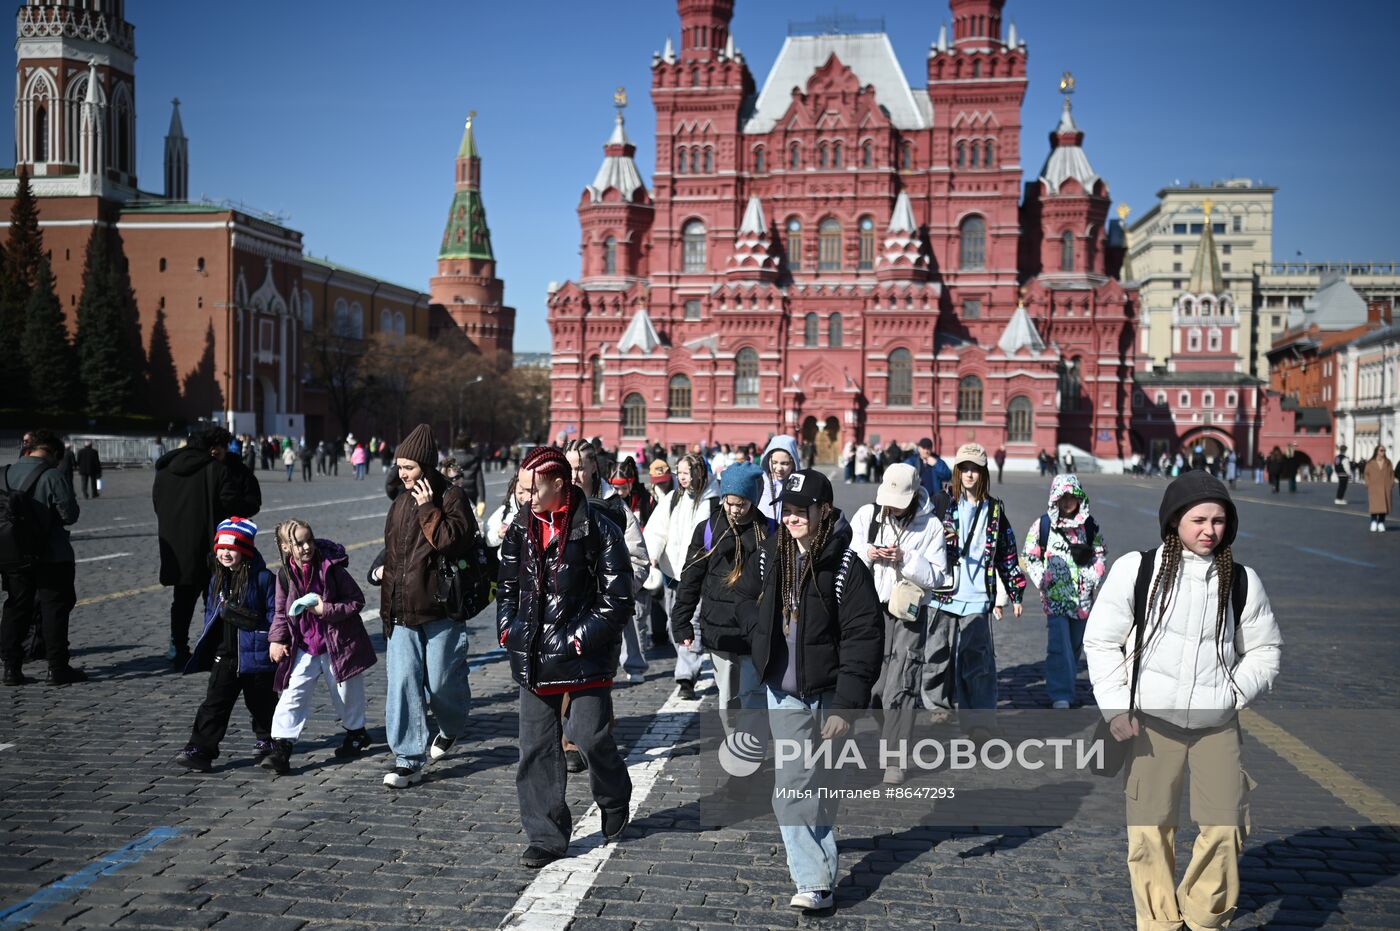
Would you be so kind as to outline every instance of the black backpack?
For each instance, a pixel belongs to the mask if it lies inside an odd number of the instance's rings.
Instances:
[[[4,484],[0,492],[0,570],[13,571],[27,568],[35,563],[43,552],[45,542],[37,513],[38,504],[33,496],[33,490],[44,473],[53,468],[46,463],[35,470],[19,489],[10,485],[8,465],[0,475],[0,483]]]
[[[1068,543],[1069,550],[1076,564],[1082,567],[1091,564],[1094,558],[1094,542],[1097,538],[1099,529],[1094,517],[1090,516],[1086,519],[1084,526],[1086,534],[1085,543]],[[1043,513],[1040,518],[1038,536],[1040,551],[1045,554],[1051,531],[1051,519],[1049,513]]]
[[[499,565],[498,553],[487,545],[472,509],[468,506],[467,511],[472,522],[469,538],[451,553],[443,553],[438,556],[438,582],[436,599],[444,608],[448,617],[456,621],[467,621],[483,611],[495,600]],[[446,493],[464,494],[460,489],[450,487]]]

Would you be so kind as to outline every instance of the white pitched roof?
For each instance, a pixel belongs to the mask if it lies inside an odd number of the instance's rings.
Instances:
[[[862,85],[873,85],[878,103],[887,111],[894,126],[900,129],[927,129],[930,121],[928,107],[920,107],[886,35],[882,33],[867,34],[796,36],[787,37],[757,99],[752,115],[744,127],[744,133],[766,133],[772,130],[790,106],[792,88],[805,88],[813,72],[826,63],[832,54],[853,71]]]
[[[768,231],[766,222],[759,197],[755,195],[751,195],[746,207],[739,231],[740,235],[747,233],[758,235],[766,235]]]
[[[634,348],[638,348],[645,354],[649,354],[661,345],[661,340],[650,319],[645,307],[641,307],[637,311],[620,340],[617,347],[618,353],[625,353]]]
[[[1086,192],[1092,192],[1094,185],[1101,179],[1093,170],[1081,146],[1061,142],[1052,149],[1040,174],[1040,180],[1044,182],[1051,194],[1057,194],[1064,181],[1072,178],[1079,182]],[[1067,101],[1055,134],[1076,133],[1080,131],[1072,118]]]
[[[625,155],[606,155],[592,183],[588,187],[592,201],[597,202],[601,200],[605,192],[611,188],[617,189],[625,201],[631,201],[635,192],[645,186],[633,158]],[[610,146],[629,145],[630,141],[625,133],[621,112],[619,111],[614,130],[607,143]]]
[[[1034,354],[1045,350],[1045,344],[1032,322],[1026,308],[1019,304],[997,344],[1006,355],[1013,355],[1022,349],[1027,349]]]
[[[887,232],[916,232],[918,228],[913,215],[911,202],[907,192],[901,191],[897,198]]]
[[[1341,270],[1329,270],[1321,276],[1318,288],[1301,309],[1295,308],[1289,314],[1288,325],[1290,329],[1315,323],[1323,330],[1342,330],[1367,323],[1367,307],[1365,299],[1348,283]]]

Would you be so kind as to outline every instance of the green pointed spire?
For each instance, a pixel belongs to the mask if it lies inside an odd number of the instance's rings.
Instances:
[[[480,158],[476,143],[472,124],[477,111],[470,111],[466,122],[463,136],[457,157],[460,159],[465,158]]]
[[[1203,204],[1205,220],[1188,288],[1188,293],[1199,295],[1206,294],[1217,295],[1225,292],[1221,268],[1213,237],[1211,218],[1213,203],[1208,198]]]
[[[462,259],[494,260],[480,189],[480,158],[474,137],[473,122],[477,112],[470,111],[457,157],[456,189],[439,255],[439,259]]]

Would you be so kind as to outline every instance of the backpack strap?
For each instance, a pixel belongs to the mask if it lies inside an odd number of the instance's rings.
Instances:
[[[703,538],[703,550],[708,554],[713,549],[715,516],[713,504],[710,515],[706,518],[704,525]]]
[[[867,541],[869,545],[873,546],[878,538],[881,525],[879,518],[882,510],[878,505],[871,505],[873,511],[868,527]]]
[[[1051,520],[1048,513],[1042,513],[1040,517],[1038,537],[1039,545],[1042,555],[1045,552],[1049,539],[1051,527]]]
[[[1236,630],[1240,629],[1243,615],[1248,596],[1248,578],[1245,566],[1238,563],[1232,563],[1231,591],[1230,595]]]

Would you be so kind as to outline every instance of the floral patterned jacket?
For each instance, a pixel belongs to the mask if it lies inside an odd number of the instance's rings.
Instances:
[[[1095,595],[1107,572],[1106,550],[1102,533],[1094,522],[1094,540],[1088,540],[1089,500],[1075,475],[1058,475],[1052,482],[1047,511],[1027,531],[1022,555],[1030,580],[1039,589],[1046,617],[1057,616],[1083,620],[1088,618]],[[1081,568],[1072,558],[1071,544],[1092,543],[1094,560]],[[1072,518],[1063,518],[1058,508],[1058,500],[1071,494],[1080,500],[1080,507]],[[1042,520],[1049,518],[1050,530],[1045,547],[1041,548],[1040,531]]]
[[[989,603],[997,604],[997,587],[996,580],[998,573],[1012,604],[1021,604],[1027,582],[1019,563],[1017,543],[1002,500],[989,496],[986,501],[987,513],[985,553],[983,559]],[[961,539],[957,503],[954,498],[944,516],[945,526],[951,523],[955,539],[947,544],[949,567],[961,559]],[[934,599],[946,605],[954,599],[951,594],[934,593]]]

